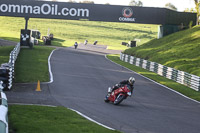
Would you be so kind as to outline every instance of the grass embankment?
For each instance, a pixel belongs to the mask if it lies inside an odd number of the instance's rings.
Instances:
[[[34,46],[34,48],[33,49],[25,48],[21,48],[21,50],[18,56],[18,58],[15,65],[15,82],[37,82],[39,79],[41,82],[45,82],[49,81],[48,59],[48,58],[51,52],[54,48],[45,47],[39,46]],[[14,48],[14,46],[3,46],[1,47],[0,48],[0,65],[3,63],[8,63],[9,59],[10,53]]]
[[[3,63],[8,63],[11,50],[12,51],[14,47],[14,46],[1,47],[0,45],[0,65]]]
[[[130,69],[155,81],[166,86],[179,92],[186,96],[187,96],[198,101],[200,101],[200,92],[195,92],[197,91],[193,90],[192,89],[178,83],[172,80],[170,80],[157,74],[144,69],[133,65],[122,61],[120,60],[119,55],[107,55],[108,59],[109,59],[117,63]]]
[[[87,39],[92,45],[94,41],[98,40],[98,44],[108,45],[110,49],[125,49],[128,47],[121,45],[121,42],[127,42],[135,39],[139,39],[136,44],[140,45],[153,39],[157,37],[157,25],[137,24],[120,23],[102,22],[84,21],[62,20],[35,19],[30,18],[28,29],[38,29],[42,34],[42,36],[47,35],[48,28],[54,35],[55,39],[52,43],[52,45],[61,46],[72,46],[76,40],[79,43],[83,43]],[[24,29],[25,25],[25,21],[24,18],[1,17],[0,18],[0,38],[14,41],[19,42],[20,32],[21,29]]]
[[[15,69],[15,82],[37,82],[39,79],[41,82],[45,82],[49,81],[49,75],[48,62],[48,58],[51,52],[54,48],[38,46],[34,46],[34,48],[32,49],[26,48],[22,48],[16,62]]]
[[[113,131],[100,126],[92,122],[87,120],[76,113],[67,109],[63,107],[52,107],[32,106],[13,105],[9,106],[9,123],[11,128],[10,133],[121,133],[117,131]]]
[[[160,39],[156,39],[146,43],[144,45],[134,48],[127,49],[124,53],[145,59],[162,64],[166,66],[170,67],[190,73],[195,75],[200,76],[200,26],[196,26],[191,29],[186,30],[172,34]]]

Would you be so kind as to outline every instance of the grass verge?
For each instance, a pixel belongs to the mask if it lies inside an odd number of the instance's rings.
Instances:
[[[1,47],[0,45],[0,65],[3,63],[8,63],[9,59],[10,53],[14,48],[14,46],[3,46]]]
[[[170,67],[174,68],[178,70],[184,71],[195,75],[200,76],[200,26],[195,26],[193,28],[174,33],[160,39],[155,39],[148,42],[138,47],[132,48],[125,50],[125,54],[136,56],[136,57],[145,59]]]
[[[9,108],[9,119],[10,133],[121,133],[118,131],[114,131],[107,129],[92,122],[87,120],[76,113],[63,107],[50,107],[22,105],[10,105]]]
[[[51,33],[53,33],[56,40],[53,40],[52,45],[59,46],[73,46],[74,42],[83,43],[87,39],[89,44],[93,44],[97,40],[99,44],[108,45],[110,49],[120,49],[124,50],[128,47],[121,45],[122,42],[127,42],[132,40],[137,39],[137,44],[140,45],[151,40],[156,38],[158,25],[137,24],[129,23],[102,22],[88,21],[66,20],[46,19],[42,19],[30,18],[28,28],[31,29],[37,29],[41,32],[42,36],[46,36],[49,29]],[[7,40],[10,40],[19,42],[20,30],[25,28],[24,27],[25,22],[24,18],[6,17],[0,16],[0,38]]]
[[[16,62],[15,69],[15,82],[37,82],[39,79],[41,82],[45,82],[49,81],[49,77],[48,62],[48,58],[51,52],[54,48],[47,47],[41,46],[34,46],[34,48],[33,49],[27,48],[22,48]]]
[[[119,64],[136,72],[157,82],[164,85],[181,93],[184,95],[189,97],[198,101],[200,101],[200,92],[195,91],[190,88],[180,84],[172,80],[170,80],[157,74],[144,69],[133,65],[122,61],[120,60],[119,55],[107,55],[108,59],[112,60],[113,61],[118,64]]]

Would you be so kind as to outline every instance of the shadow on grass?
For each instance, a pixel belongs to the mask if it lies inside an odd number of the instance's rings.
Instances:
[[[16,42],[20,42],[20,38],[8,37],[4,37],[0,36],[0,39],[5,40]]]
[[[63,47],[62,43],[66,41],[65,40],[57,38],[55,38],[53,39],[51,44],[54,46],[58,46]]]
[[[64,42],[65,42],[65,40],[57,38],[55,38],[51,41],[51,45],[54,46],[65,47],[61,44]],[[45,45],[42,39],[39,40],[39,45]]]

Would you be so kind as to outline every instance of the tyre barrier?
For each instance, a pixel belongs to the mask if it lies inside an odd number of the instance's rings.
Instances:
[[[3,89],[2,83],[3,83],[1,80],[0,85],[0,133],[8,133],[8,109],[7,98],[5,94],[2,89]]]
[[[12,51],[11,50],[9,61],[8,63],[1,64],[0,69],[0,81],[4,81],[3,82],[4,89],[6,89],[10,90],[12,87],[12,85],[14,77],[14,72],[15,62],[17,58],[20,51],[20,43],[18,43]]]
[[[158,74],[167,78],[175,81],[186,86],[187,86],[192,89],[196,91],[200,91],[200,77],[195,75],[190,74],[186,72],[178,70],[159,64],[155,62],[153,62],[139,58],[132,56],[121,53],[120,56],[120,60],[127,62],[134,65]]]

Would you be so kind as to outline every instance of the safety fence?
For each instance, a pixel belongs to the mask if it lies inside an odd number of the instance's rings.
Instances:
[[[173,80],[179,83],[187,86],[197,91],[200,91],[200,77],[195,75],[189,74],[189,73],[178,70],[159,64],[155,62],[153,62],[139,58],[132,56],[121,53],[120,56],[120,60],[127,62],[134,65],[148,70],[152,72],[154,72],[169,79]]]
[[[17,58],[20,51],[20,43],[18,43],[12,51],[11,50],[9,61],[8,63],[1,64],[0,71],[0,81],[4,81],[3,82],[4,89],[9,89],[9,91],[12,87],[13,80],[14,78],[14,72],[15,62]]]
[[[3,83],[4,82],[0,81],[0,133],[8,133],[8,109],[7,98],[4,92],[2,91],[3,87],[2,85]]]
[[[11,52],[10,54],[9,61],[8,63],[1,64],[0,69],[0,133],[8,133],[8,107],[7,98],[4,92],[2,91],[5,89],[10,90],[12,88],[14,76],[14,72],[15,62],[17,58],[20,51],[20,44],[19,42]]]

